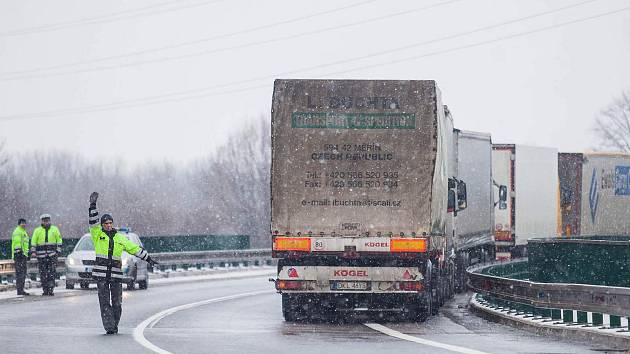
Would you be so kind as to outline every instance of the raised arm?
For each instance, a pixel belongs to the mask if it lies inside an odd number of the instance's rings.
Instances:
[[[99,235],[100,228],[97,205],[97,201],[99,194],[96,192],[92,192],[89,199],[90,203],[89,208],[89,226],[91,237],[94,242]]]

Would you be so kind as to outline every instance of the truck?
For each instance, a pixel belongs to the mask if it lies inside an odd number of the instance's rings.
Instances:
[[[499,187],[499,198],[505,202],[500,201],[496,204],[494,233],[496,249],[496,258],[500,260],[509,259],[526,255],[527,240],[531,238],[553,237],[557,235],[558,223],[558,152],[556,148],[509,144],[493,144],[492,151],[492,173],[493,183]]]
[[[630,209],[630,154],[618,152],[591,152],[589,153],[562,153],[558,154],[560,198],[559,212],[561,221],[560,232],[561,236],[567,238],[575,236],[625,236],[630,235],[630,219],[627,214]]]
[[[454,293],[458,273],[455,239],[455,214],[464,210],[467,205],[465,181],[457,178],[454,162],[455,137],[452,117],[442,104],[440,91],[433,80],[297,80],[279,79],[274,82],[272,109],[271,222],[272,256],[278,261],[277,276],[271,280],[282,297],[282,312],[286,321],[329,317],[340,313],[374,315],[380,317],[395,315],[411,320],[422,320],[435,313],[440,305]]]
[[[455,141],[455,155],[456,161],[453,165],[458,168],[454,175],[467,184],[467,208],[457,214],[455,220],[456,224],[454,235],[455,246],[458,253],[458,268],[464,269],[469,266],[482,262],[493,260],[495,256],[494,229],[494,219],[495,197],[501,186],[494,186],[492,182],[492,141],[490,133],[467,131],[454,129]],[[466,279],[460,279],[456,283],[458,287],[466,285]],[[460,276],[465,276],[465,271],[456,273]]]

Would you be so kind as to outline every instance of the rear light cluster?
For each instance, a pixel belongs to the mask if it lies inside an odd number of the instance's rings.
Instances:
[[[395,290],[404,291],[414,291],[419,292],[423,291],[423,286],[422,282],[418,281],[405,281],[403,282],[395,282],[393,286]]]
[[[314,286],[313,281],[293,280],[276,280],[275,284],[277,290],[314,290]]]

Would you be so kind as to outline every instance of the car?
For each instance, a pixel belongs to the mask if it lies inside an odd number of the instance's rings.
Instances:
[[[95,262],[95,254],[94,245],[90,234],[88,233],[81,237],[75,246],[72,253],[67,256],[65,261],[66,269],[66,289],[74,289],[75,284],[79,284],[82,289],[88,289],[90,283],[96,283],[96,281],[92,276],[92,268]],[[129,290],[134,289],[137,282],[139,289],[147,289],[149,282],[148,266],[146,262],[124,251],[121,258],[122,262],[123,282]],[[120,228],[119,232],[133,242],[143,247],[143,245],[137,234],[131,232],[125,228]]]

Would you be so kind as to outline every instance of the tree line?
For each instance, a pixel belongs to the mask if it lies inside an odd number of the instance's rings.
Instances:
[[[261,119],[258,123],[252,124],[230,137],[228,142],[206,156],[186,165],[177,165],[168,162],[150,163],[126,171],[120,163],[88,161],[77,154],[56,151],[10,154],[0,142],[0,238],[9,238],[20,216],[27,219],[29,231],[39,224],[39,215],[47,213],[52,215],[53,224],[58,225],[64,237],[79,237],[87,232],[87,213],[88,197],[91,191],[100,191],[99,208],[101,213],[108,212],[114,216],[115,224],[129,227],[141,236],[162,235],[233,234],[249,235],[252,247],[269,247],[269,211],[270,131],[269,124]]]

